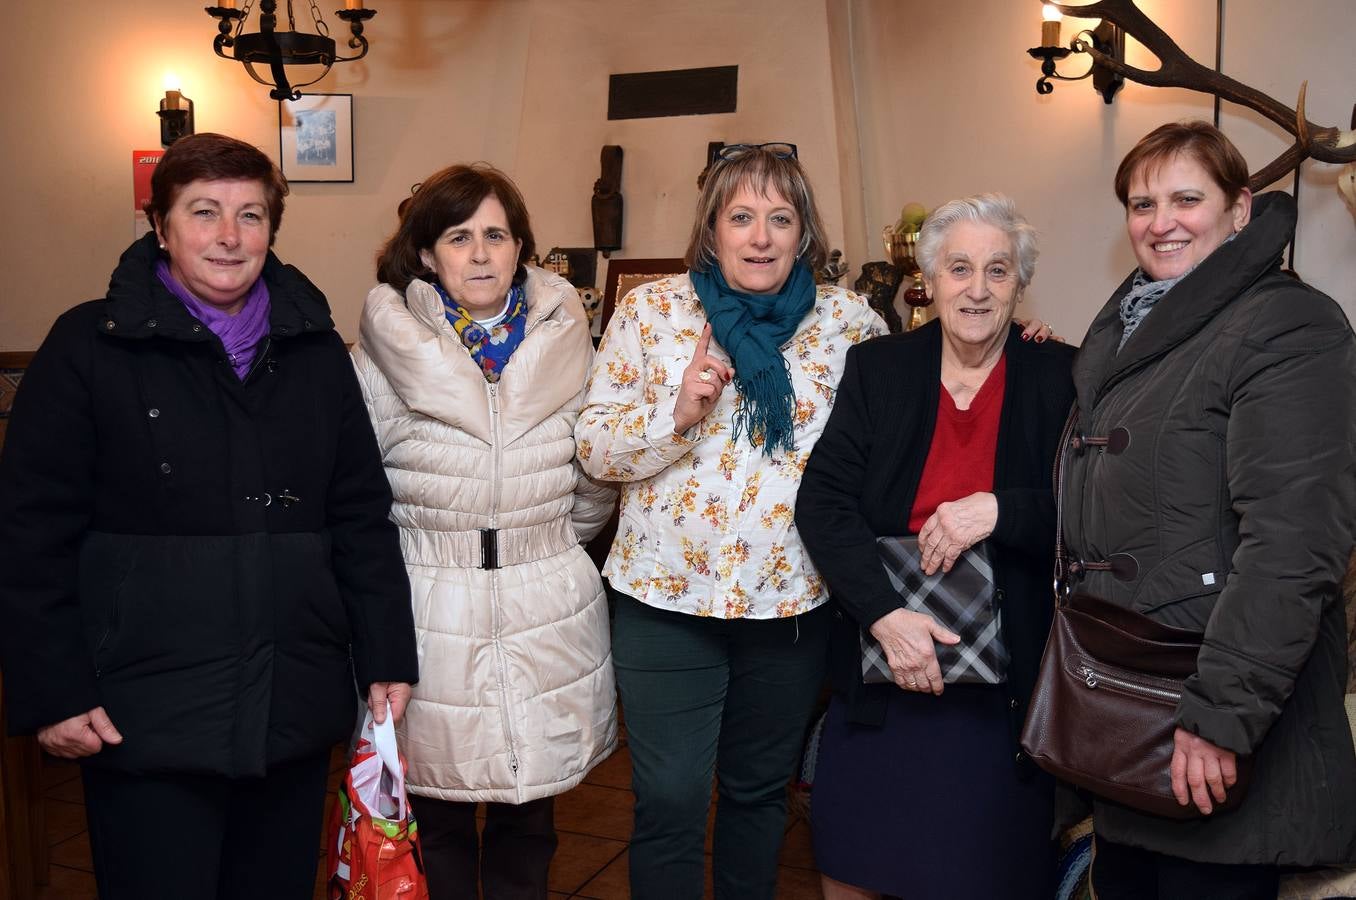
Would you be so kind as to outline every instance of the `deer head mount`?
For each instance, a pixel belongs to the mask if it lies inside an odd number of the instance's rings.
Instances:
[[[1062,14],[1076,18],[1100,18],[1117,26],[1148,49],[1161,62],[1158,70],[1150,71],[1128,65],[1081,38],[1073,39],[1072,50],[1089,54],[1094,63],[1131,81],[1153,87],[1178,87],[1214,95],[1254,110],[1274,122],[1294,137],[1296,141],[1277,158],[1250,177],[1249,186],[1256,193],[1292,171],[1306,158],[1356,167],[1356,107],[1353,111],[1352,130],[1321,126],[1307,120],[1304,109],[1307,80],[1300,88],[1296,108],[1291,108],[1258,90],[1196,62],[1130,0],[1097,0],[1088,4],[1052,3]]]

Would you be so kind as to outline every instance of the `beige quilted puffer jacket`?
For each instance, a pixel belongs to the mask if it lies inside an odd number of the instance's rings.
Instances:
[[[527,332],[496,385],[487,382],[447,321],[435,290],[418,280],[403,294],[384,283],[370,291],[363,310],[355,362],[394,496],[392,518],[397,524],[411,583],[421,676],[399,732],[411,793],[453,801],[525,802],[569,790],[616,747],[617,725],[607,607],[599,574],[580,545],[600,529],[612,511],[615,491],[586,479],[576,466],[573,433],[592,352],[586,317],[574,288],[556,275],[531,267],[525,285],[528,308]],[[484,568],[488,529],[493,529],[498,568]]]

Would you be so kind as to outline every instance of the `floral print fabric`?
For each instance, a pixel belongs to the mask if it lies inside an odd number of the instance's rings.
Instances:
[[[682,375],[692,359],[707,319],[686,274],[645,284],[628,293],[616,309],[590,373],[585,407],[575,431],[583,470],[596,479],[622,482],[620,522],[604,571],[614,588],[652,606],[701,616],[760,619],[798,615],[826,601],[827,589],[802,545],[793,523],[796,491],[808,457],[827,420],[849,346],[886,332],[884,324],[862,297],[835,286],[818,287],[814,307],[782,349],[795,391],[794,448],[763,455],[760,438],[733,440],[733,421],[741,399],[730,384],[711,413],[682,436],[674,434],[673,414]],[[710,353],[728,364],[729,356],[713,340]]]

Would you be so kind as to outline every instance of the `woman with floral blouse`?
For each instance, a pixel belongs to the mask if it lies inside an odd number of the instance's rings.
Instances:
[[[772,898],[785,816],[785,792],[824,672],[827,592],[792,526],[795,495],[809,453],[826,422],[847,348],[886,330],[864,299],[837,286],[815,286],[812,273],[827,257],[823,226],[793,144],[727,145],[706,176],[686,257],[689,273],[637,287],[619,303],[595,361],[576,433],[580,460],[589,476],[623,483],[620,523],[604,572],[621,596],[616,610],[613,650],[633,767],[635,822],[629,861],[632,897],[702,897],[704,841],[713,772],[719,789],[712,863],[716,897]]]
[[[632,758],[635,821],[629,861],[632,897],[700,898],[703,893],[704,841],[713,773],[719,793],[713,852],[715,896],[741,899],[773,897],[785,814],[784,795],[824,673],[827,591],[793,528],[794,499],[808,456],[827,419],[848,347],[885,332],[884,324],[861,297],[835,285],[815,286],[812,274],[827,257],[823,226],[793,144],[727,145],[706,173],[686,258],[688,274],[642,285],[623,297],[595,360],[576,432],[580,462],[589,476],[623,483],[620,523],[604,572],[619,593],[612,647]]]

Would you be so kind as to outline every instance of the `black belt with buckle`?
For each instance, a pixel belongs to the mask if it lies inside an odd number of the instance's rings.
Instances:
[[[484,569],[498,569],[497,538],[498,528],[480,529],[481,541],[482,561],[480,567]]]

